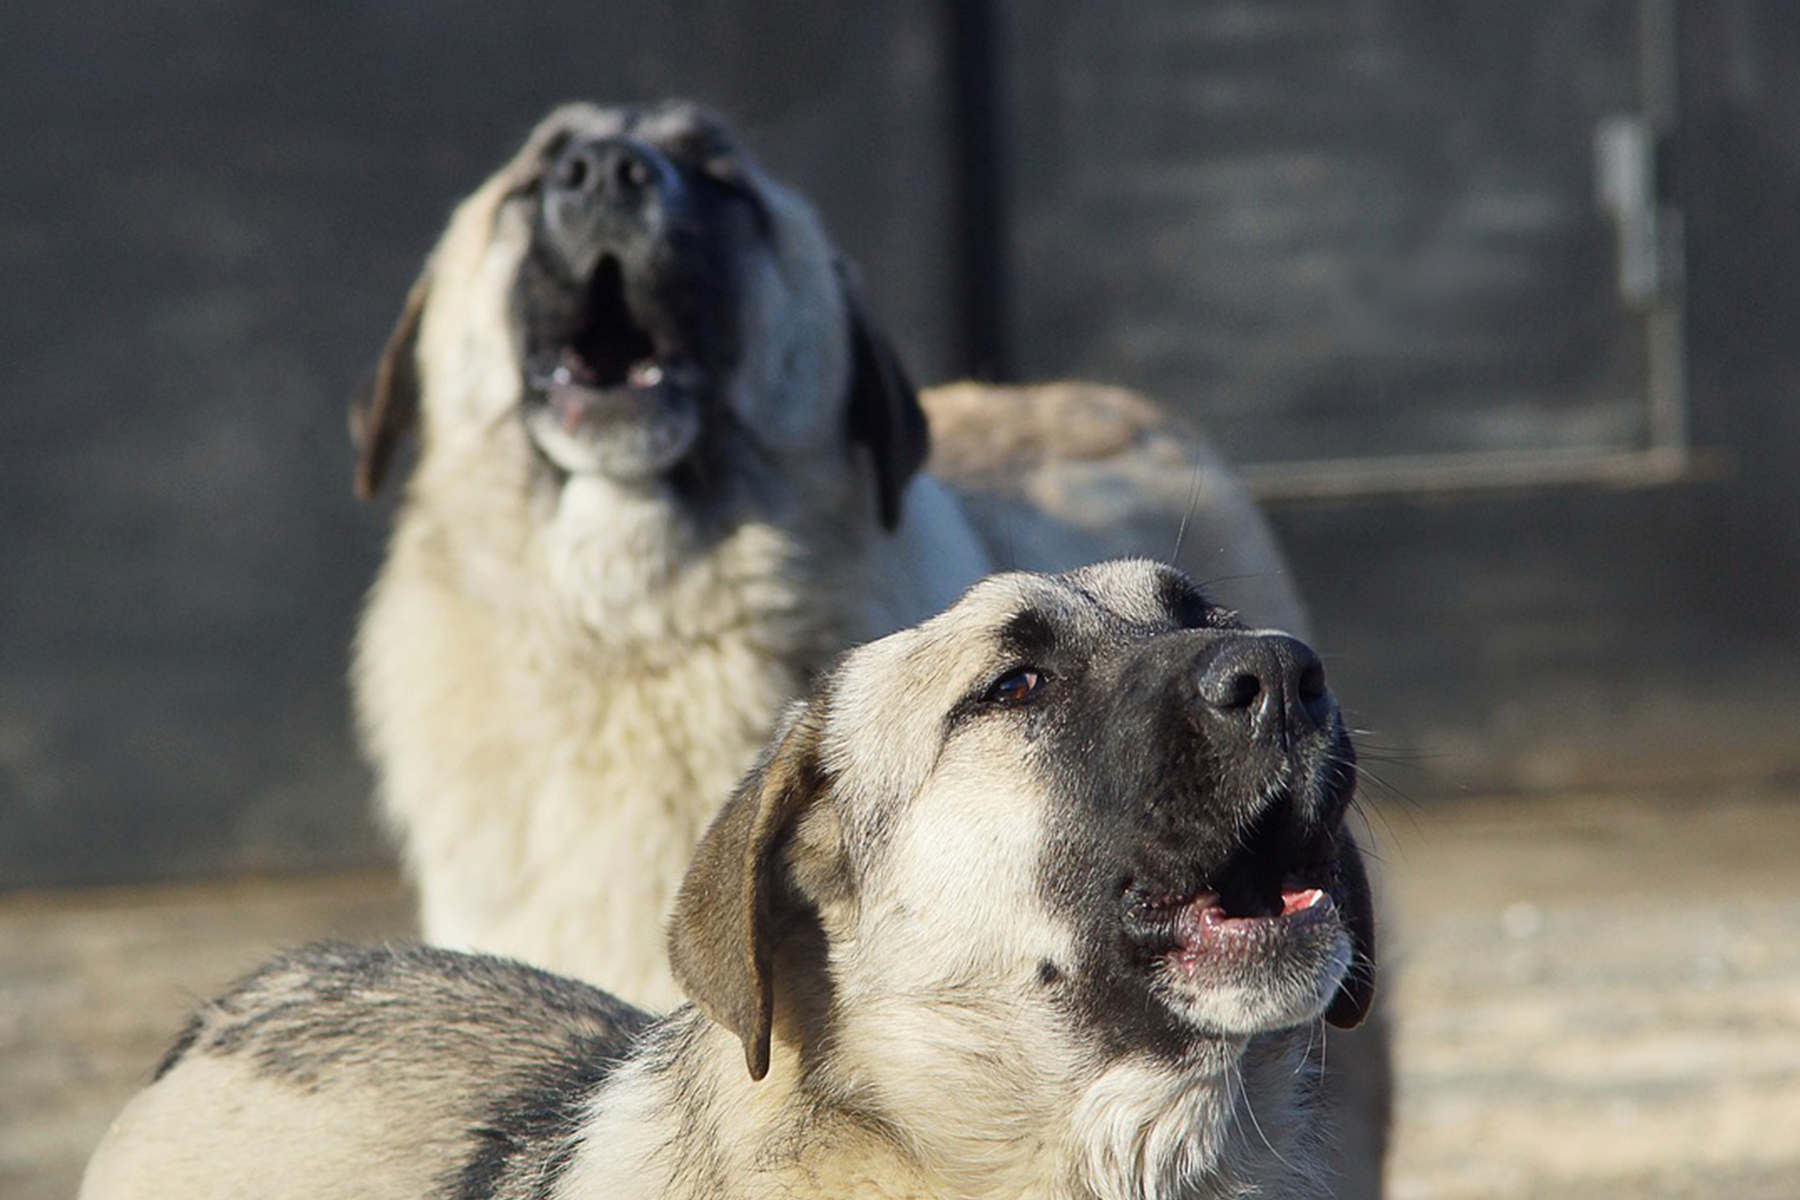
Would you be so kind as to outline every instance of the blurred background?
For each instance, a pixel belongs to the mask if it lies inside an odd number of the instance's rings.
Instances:
[[[1128,17],[1096,0],[1003,0],[885,5],[831,2],[241,3],[12,0],[0,16],[0,395],[0,887],[366,861],[381,854],[344,705],[347,643],[388,519],[350,499],[346,411],[443,219],[553,102],[693,95],[725,112],[770,168],[814,197],[920,378],[1085,376],[1137,385],[1201,420],[1269,502],[1316,613],[1320,645],[1385,777],[1408,795],[1779,780],[1800,772],[1800,285],[1800,8],[1780,0],[1518,0],[1501,6],[1433,0],[1145,0]]]
[[[1136,385],[1201,421],[1267,502],[1315,612],[1319,642],[1373,769],[1405,813],[1449,812],[1468,886],[1504,869],[1474,853],[1527,826],[1600,849],[1587,859],[1520,849],[1536,879],[1620,881],[1596,866],[1625,826],[1666,880],[1684,878],[1663,836],[1700,837],[1692,797],[1738,814],[1720,878],[1768,869],[1736,902],[1794,898],[1791,832],[1767,814],[1800,807],[1800,6],[1785,0],[960,0],[907,4],[742,0],[489,3],[8,0],[0,21],[0,892],[377,865],[387,860],[350,730],[343,678],[356,611],[380,554],[388,513],[352,501],[346,411],[446,215],[554,102],[692,96],[719,108],[770,168],[814,198],[920,380],[1083,376]],[[1758,1016],[1800,1064],[1800,961],[1772,934],[1751,967],[1780,984]],[[1507,946],[1557,924],[1516,905],[1421,937]],[[72,946],[66,926],[16,926],[0,957],[49,963]],[[1712,1194],[1793,1196],[1798,1166],[1779,1175]],[[1570,795],[1624,798],[1574,819],[1555,803]],[[1470,1004],[1499,985],[1486,978],[1442,985]],[[1669,935],[1725,946],[1704,926]]]

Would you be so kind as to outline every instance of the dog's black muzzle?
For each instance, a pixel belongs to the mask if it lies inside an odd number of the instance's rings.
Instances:
[[[1348,780],[1337,778],[1340,762],[1352,753],[1341,728],[1336,702],[1326,686],[1324,667],[1311,647],[1283,633],[1229,633],[1203,645],[1186,679],[1175,686],[1176,703],[1186,702],[1206,744],[1211,747],[1227,789],[1246,796],[1283,791],[1301,806],[1296,818],[1322,825],[1334,823],[1342,813],[1338,794],[1347,790]]]
[[[1196,687],[1198,698],[1211,718],[1247,742],[1288,745],[1298,738],[1329,727],[1336,710],[1325,684],[1324,666],[1306,644],[1284,634],[1228,634],[1221,640],[1204,648],[1200,657]]]
[[[1280,912],[1282,889],[1296,877],[1321,884],[1329,882],[1337,834],[1354,790],[1354,755],[1317,654],[1287,634],[1206,630],[1150,640],[1131,649],[1117,665],[1116,701],[1107,728],[1146,730],[1148,736],[1107,744],[1104,773],[1119,801],[1101,819],[1117,827],[1119,841],[1135,846],[1126,886],[1128,903],[1153,906],[1203,890],[1229,893],[1233,913]]]
[[[1147,728],[1154,731],[1141,747],[1120,747],[1132,775],[1156,777],[1166,790],[1200,789],[1184,809],[1199,801],[1195,817],[1216,824],[1223,816],[1219,808],[1240,809],[1248,820],[1277,792],[1318,791],[1308,784],[1326,783],[1325,791],[1337,793],[1341,781],[1316,779],[1352,753],[1318,655],[1304,643],[1286,634],[1229,630],[1197,630],[1136,644],[1114,666],[1112,729]],[[1335,822],[1341,811],[1328,805],[1302,815],[1325,825]]]
[[[655,149],[629,136],[571,140],[553,159],[546,172],[541,210],[543,247],[559,257],[571,278],[585,278],[591,273],[598,255],[608,251],[623,255],[642,253],[650,242],[656,241],[687,202],[686,189],[679,169]],[[639,264],[625,263],[627,271]]]

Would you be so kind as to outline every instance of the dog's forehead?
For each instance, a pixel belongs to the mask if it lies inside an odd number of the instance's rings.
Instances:
[[[1228,624],[1231,615],[1210,605],[1196,585],[1175,568],[1145,560],[1126,560],[1098,564],[1060,575],[1015,572],[993,575],[975,584],[951,608],[919,626],[866,646],[847,661],[845,674],[852,680],[864,675],[888,678],[897,669],[924,683],[937,682],[953,688],[964,685],[968,676],[992,669],[998,661],[1030,653],[1031,630],[1042,630],[1065,647],[1104,643],[1198,626]]]
[[[510,164],[513,170],[535,170],[546,156],[552,155],[572,138],[597,138],[613,136],[624,133],[631,118],[631,109],[615,106],[602,106],[587,102],[571,102],[558,106],[538,121]]]
[[[1024,624],[1042,624],[1056,630],[1102,638],[1149,634],[1214,622],[1215,609],[1188,577],[1172,567],[1148,560],[1121,560],[1098,563],[1059,575],[1012,573],[994,576],[975,586],[945,617],[960,617],[964,628],[1006,641]]]
[[[710,112],[693,102],[674,100],[646,106],[624,105],[600,105],[580,101],[560,106],[539,122],[527,144],[541,153],[569,138],[600,138],[627,135],[654,146],[672,156],[702,159],[741,154],[741,148],[727,126]]]
[[[933,769],[956,712],[1002,676],[1023,666],[1079,673],[1082,659],[1096,660],[1127,644],[1215,622],[1214,616],[1230,617],[1206,604],[1198,589],[1178,571],[1156,563],[1139,561],[1103,564],[1062,575],[1004,573],[975,583],[951,608],[921,624],[859,647],[841,660],[824,694],[830,696],[823,751],[838,779],[857,781],[843,795],[890,798],[916,795]]]
[[[674,151],[684,150],[707,156],[738,152],[739,147],[729,128],[718,118],[699,106],[685,101],[677,101],[634,112],[628,131],[643,140]]]
[[[1219,624],[1230,620],[1229,615],[1210,602],[1201,588],[1181,571],[1169,565],[1149,560],[1136,559],[1102,562],[1067,573],[1061,577],[1065,585],[1080,592],[1089,603],[1116,619],[1131,624],[1183,628],[1203,624]]]

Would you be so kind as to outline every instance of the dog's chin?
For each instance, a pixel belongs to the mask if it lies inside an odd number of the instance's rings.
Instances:
[[[568,475],[599,475],[630,486],[657,481],[690,455],[701,433],[702,408],[697,381],[674,369],[667,373],[606,388],[554,382],[526,397],[525,426],[534,444],[549,462]]]
[[[1352,962],[1352,942],[1328,893],[1314,886],[1283,891],[1283,911],[1271,915],[1229,916],[1219,907],[1216,897],[1204,893],[1183,907],[1175,922],[1174,945],[1152,964],[1159,994],[1170,1007],[1205,1033],[1228,1036],[1250,1036],[1309,1023],[1322,1017]]]

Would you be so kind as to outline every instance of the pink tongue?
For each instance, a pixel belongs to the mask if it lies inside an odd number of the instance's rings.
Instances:
[[[1325,896],[1321,888],[1304,888],[1302,889],[1283,889],[1281,893],[1283,916],[1310,908]]]
[[[1207,895],[1200,898],[1190,911],[1194,912],[1200,926],[1206,928],[1234,921],[1268,919],[1269,917],[1242,917],[1230,915],[1219,903],[1216,896]],[[1324,899],[1325,894],[1321,888],[1309,887],[1305,888],[1283,888],[1280,894],[1281,900],[1280,913],[1271,915],[1286,916],[1309,909]]]

